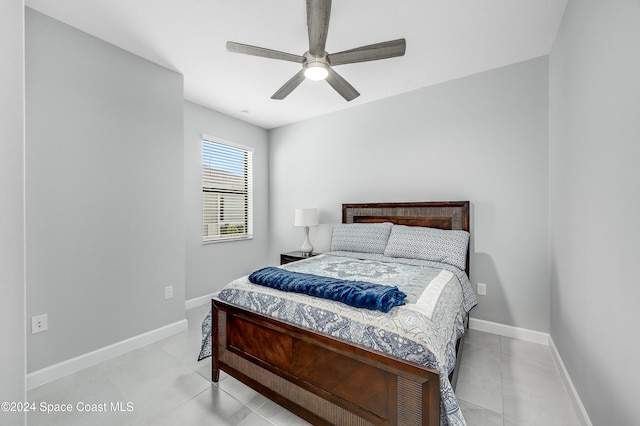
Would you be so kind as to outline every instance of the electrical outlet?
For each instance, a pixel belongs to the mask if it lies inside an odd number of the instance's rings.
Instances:
[[[486,285],[487,284],[478,282],[477,285],[477,294],[480,295],[486,295]]]
[[[173,298],[173,286],[168,286],[164,288],[164,298],[165,300]]]
[[[32,323],[32,334],[34,334],[45,331],[48,329],[48,318],[46,313],[42,315],[32,317],[31,321]]]

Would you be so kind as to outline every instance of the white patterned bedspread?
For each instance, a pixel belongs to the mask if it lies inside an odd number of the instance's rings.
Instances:
[[[393,258],[386,258],[380,255],[346,252],[333,252],[282,266],[287,270],[350,280],[357,280],[395,286],[407,294],[404,305],[393,308],[387,313],[371,310],[353,308],[342,303],[295,293],[281,291],[253,284],[245,276],[232,282],[217,295],[217,299],[289,323],[401,358],[414,363],[436,369],[440,372],[441,420],[442,425],[465,425],[464,420],[448,378],[455,365],[455,343],[464,332],[463,321],[465,314],[477,303],[466,274],[450,266],[432,262]],[[203,351],[210,353],[210,338],[203,346]]]

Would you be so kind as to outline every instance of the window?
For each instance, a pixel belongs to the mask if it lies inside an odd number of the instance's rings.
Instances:
[[[202,144],[202,193],[203,215],[203,242],[212,242],[252,238],[253,231],[252,190],[252,161],[253,149],[211,137],[203,135]]]

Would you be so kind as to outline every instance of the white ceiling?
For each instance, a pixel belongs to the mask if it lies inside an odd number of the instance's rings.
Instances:
[[[334,0],[326,47],[329,53],[399,38],[407,39],[406,56],[378,61],[338,66],[334,69],[352,84],[362,95],[348,103],[325,82],[305,81],[283,101],[273,100],[269,97],[300,69],[300,64],[226,52],[225,42],[230,40],[300,55],[307,51],[306,0],[26,0],[27,6],[140,56],[184,75],[184,95],[186,99],[268,129],[480,72],[544,55],[550,52],[567,0]]]

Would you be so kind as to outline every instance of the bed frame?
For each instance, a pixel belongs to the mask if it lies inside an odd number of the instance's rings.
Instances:
[[[215,300],[212,302],[213,316],[213,346],[212,381],[218,382],[220,370],[224,371],[314,425],[440,425],[439,375],[437,371],[362,347],[351,344],[282,322]],[[457,202],[426,202],[359,204],[343,204],[343,223],[367,223],[390,222],[399,224],[469,231],[469,201]],[[467,253],[467,275],[469,270]]]

